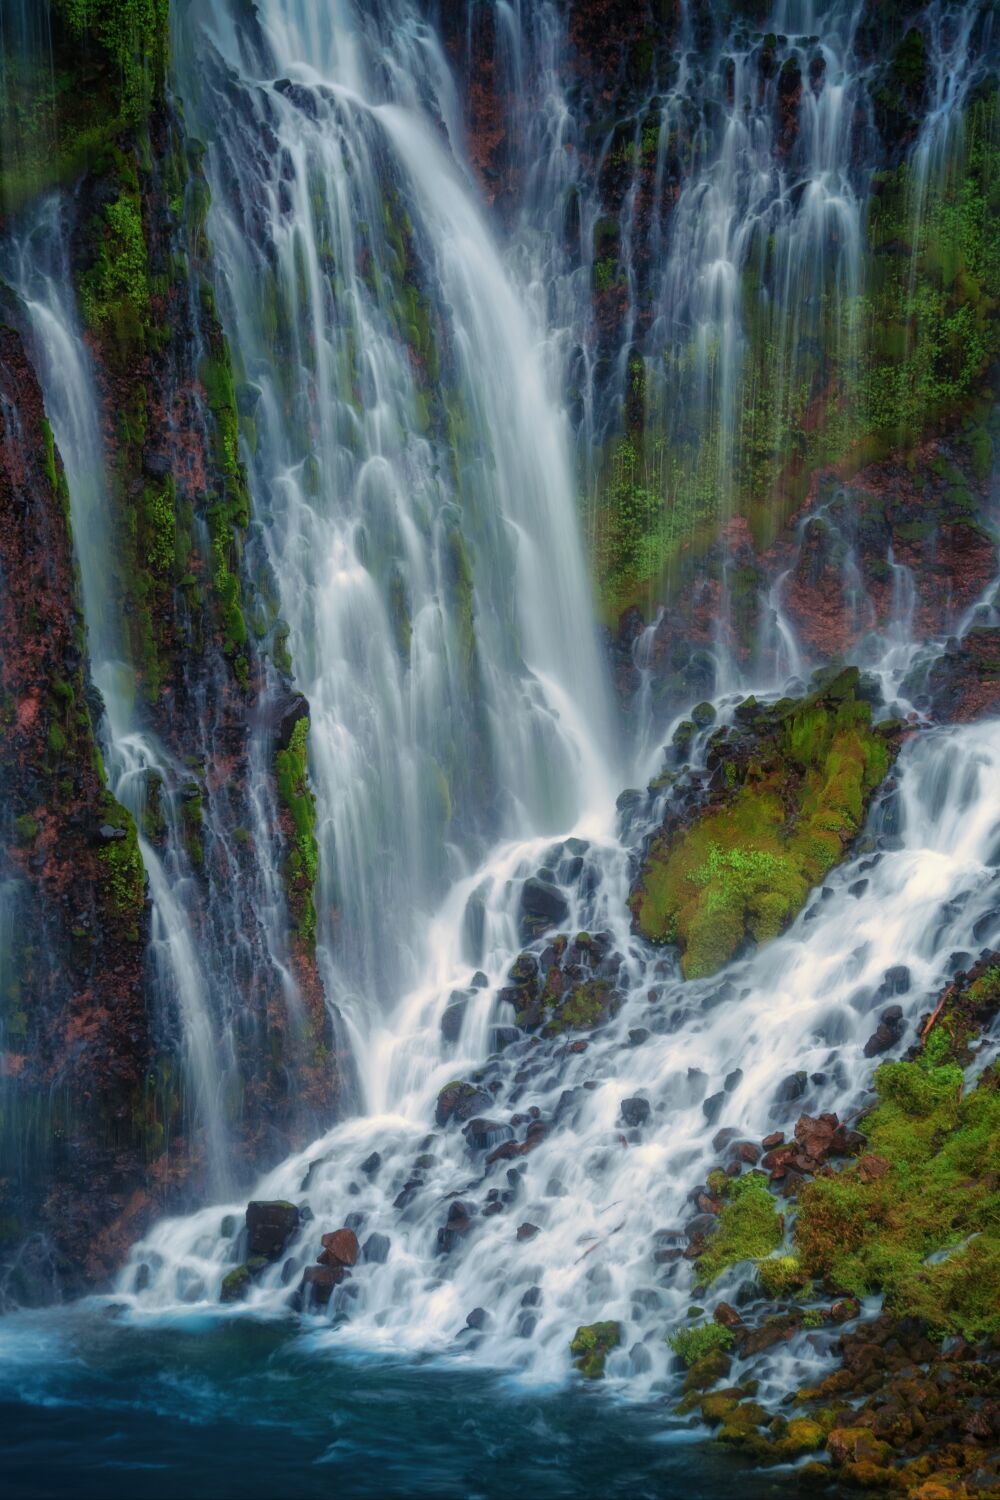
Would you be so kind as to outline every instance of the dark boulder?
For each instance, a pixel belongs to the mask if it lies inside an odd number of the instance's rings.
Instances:
[[[324,1306],[329,1302],[334,1288],[342,1282],[349,1273],[341,1266],[317,1265],[307,1267],[293,1300],[293,1304],[299,1311],[306,1310],[311,1306]]]
[[[807,1075],[803,1070],[789,1075],[779,1084],[774,1095],[775,1103],[779,1104],[793,1102],[802,1097],[806,1092],[808,1081]]]
[[[548,881],[530,876],[524,883],[521,895],[522,933],[529,937],[565,922],[569,914],[569,907],[565,897],[558,887]]]
[[[300,1223],[299,1209],[291,1202],[280,1201],[251,1201],[246,1211],[247,1243],[250,1257],[260,1256],[269,1261],[276,1261],[282,1256],[288,1243],[297,1231]]]
[[[436,1124],[443,1126],[453,1119],[459,1123],[467,1121],[483,1109],[491,1106],[493,1102],[492,1096],[486,1090],[465,1082],[454,1082],[445,1086],[439,1093],[435,1114]]]
[[[361,1250],[362,1258],[366,1263],[377,1264],[383,1264],[387,1261],[391,1243],[389,1237],[380,1233],[373,1233],[366,1240]]]
[[[625,1124],[630,1127],[640,1127],[649,1119],[651,1108],[648,1101],[639,1097],[633,1097],[620,1101],[621,1116]]]
[[[703,1112],[709,1124],[715,1124],[720,1114],[726,1097],[725,1092],[719,1091],[702,1101]]]
[[[467,1010],[468,998],[460,992],[454,991],[446,1008],[441,1017],[440,1026],[442,1037],[446,1042],[453,1043],[459,1039]]]
[[[492,1150],[504,1142],[512,1140],[514,1135],[513,1129],[503,1122],[484,1118],[477,1118],[470,1121],[464,1128],[463,1132],[468,1143],[474,1150]]]
[[[866,1057],[872,1057],[882,1053],[897,1045],[901,1038],[904,1028],[903,1013],[900,1006],[894,1004],[882,1012],[877,1028],[867,1041],[863,1050]]]

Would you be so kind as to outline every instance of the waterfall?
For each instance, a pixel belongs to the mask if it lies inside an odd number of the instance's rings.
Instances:
[[[995,723],[925,730],[911,739],[853,857],[831,875],[787,933],[713,979],[681,983],[673,962],[632,935],[626,902],[636,854],[663,808],[614,812],[617,767],[579,546],[569,424],[552,393],[571,368],[587,371],[575,427],[580,444],[608,436],[580,294],[593,273],[596,204],[580,209],[592,264],[574,268],[558,247],[552,198],[580,185],[571,166],[556,9],[540,4],[530,33],[502,6],[509,77],[544,81],[545,108],[523,136],[541,153],[502,255],[485,228],[439,39],[407,4],[322,12],[290,0],[267,0],[255,32],[216,6],[192,5],[175,37],[180,86],[207,153],[220,302],[256,430],[250,478],[301,688],[309,701],[321,858],[320,942],[329,993],[350,1020],[363,1108],[258,1182],[254,1195],[309,1209],[283,1261],[261,1271],[240,1308],[277,1316],[324,1233],[347,1222],[369,1249],[314,1326],[316,1338],[367,1348],[456,1351],[544,1383],[564,1375],[574,1327],[610,1317],[625,1329],[607,1373],[649,1393],[671,1377],[663,1330],[679,1323],[693,1294],[688,1264],[677,1258],[651,1272],[650,1248],[680,1244],[693,1189],[713,1164],[716,1125],[755,1140],[806,1110],[854,1115],[871,1100],[866,1043],[889,993],[912,1023],[954,972],[996,941],[1000,747]],[[782,35],[780,59],[823,82],[805,95],[793,184],[768,126],[741,111],[751,44],[727,46],[733,74],[713,76],[717,130],[692,136],[690,164],[662,242],[664,268],[650,308],[650,341],[669,352],[660,380],[674,523],[690,530],[707,481],[714,525],[731,515],[746,418],[748,327],[771,351],[769,406],[759,414],[770,442],[803,378],[795,362],[830,314],[840,369],[855,365],[867,172],[850,164],[863,93],[852,57],[857,6],[828,6],[821,44]],[[555,891],[571,954],[613,981],[624,1003],[604,1027],[574,1041],[519,1034],[503,992],[512,959],[533,938],[523,905],[532,879]],[[211,1306],[243,1254],[237,1200],[163,1222],[136,1247],[117,1291],[140,1319]],[[892,556],[892,620],[868,645],[888,703],[902,699],[913,652],[913,579]],[[693,81],[686,55],[650,141],[659,182]],[[771,588],[774,676],[798,675],[807,659],[782,608],[783,575]],[[802,1383],[830,1338],[818,1334],[773,1357],[766,1375],[777,1392]],[[477,1135],[434,1118],[441,1090],[460,1078],[478,1089]],[[720,634],[717,715],[729,723],[745,680]],[[768,294],[749,309],[741,281],[768,247]],[[641,699],[635,761],[647,771],[655,736],[648,697]],[[787,6],[780,25],[819,28],[810,6]],[[635,639],[636,668],[647,672],[653,625]],[[487,1164],[486,1153],[527,1130],[522,1149]],[[626,230],[620,256],[630,296],[634,279]],[[626,1099],[648,1106],[639,1126],[621,1108]],[[696,765],[707,749],[703,730],[689,750]],[[626,316],[622,360],[638,323]]]
[[[428,930],[451,882],[468,877],[495,841],[567,830],[608,810],[611,790],[609,716],[579,538],[567,423],[546,378],[541,338],[501,261],[463,167],[450,76],[434,35],[406,5],[364,14],[343,6],[321,23],[307,6],[277,3],[259,7],[260,32],[248,34],[220,6],[192,5],[175,37],[181,87],[195,127],[206,140],[220,303],[254,411],[256,441],[250,485],[278,588],[299,685],[309,702],[320,858],[319,951],[328,993],[348,1018],[359,1057],[386,1013],[435,963]]]

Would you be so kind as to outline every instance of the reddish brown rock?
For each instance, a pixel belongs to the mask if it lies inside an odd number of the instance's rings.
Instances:
[[[353,1267],[357,1262],[359,1255],[359,1243],[354,1230],[345,1227],[322,1235],[323,1250],[319,1258],[320,1263],[328,1266]]]

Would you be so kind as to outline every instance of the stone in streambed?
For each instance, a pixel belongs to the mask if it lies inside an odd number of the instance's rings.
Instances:
[[[503,1122],[484,1118],[471,1119],[465,1126],[463,1132],[470,1147],[475,1150],[492,1150],[504,1142],[511,1140],[514,1135],[513,1129]]]
[[[318,1258],[321,1264],[330,1266],[353,1267],[357,1262],[359,1254],[359,1245],[357,1235],[353,1229],[344,1227],[337,1230],[324,1234],[321,1241],[323,1248]]]
[[[621,1116],[625,1124],[630,1127],[641,1127],[649,1118],[651,1110],[648,1100],[638,1097],[623,1099],[620,1106]]]
[[[577,1368],[587,1379],[599,1379],[604,1377],[606,1357],[621,1344],[622,1330],[618,1321],[604,1321],[579,1327],[570,1344],[570,1352],[573,1356]]]
[[[293,1306],[300,1311],[307,1310],[311,1305],[324,1306],[330,1301],[333,1290],[350,1274],[342,1265],[316,1265],[305,1268],[302,1280],[293,1298]]]
[[[460,1123],[470,1120],[476,1115],[493,1104],[493,1097],[486,1090],[463,1081],[456,1081],[446,1085],[439,1093],[435,1113],[436,1124],[443,1126],[453,1120]]]
[[[270,1263],[268,1257],[252,1256],[249,1260],[228,1273],[223,1280],[220,1292],[220,1302],[231,1302],[243,1300],[248,1294],[253,1281]]]
[[[376,1232],[369,1236],[362,1247],[361,1255],[365,1263],[378,1264],[383,1264],[387,1261],[391,1245],[390,1237]]]
[[[864,1045],[864,1055],[869,1058],[881,1054],[896,1045],[901,1038],[904,1027],[903,1013],[901,1006],[893,1005],[882,1012],[876,1030]]]
[[[270,1261],[276,1261],[281,1257],[288,1243],[298,1229],[300,1222],[300,1211],[294,1204],[282,1200],[272,1201],[253,1201],[249,1203],[246,1212],[246,1224],[250,1257],[261,1256]]]
[[[547,880],[530,877],[523,884],[521,896],[521,923],[522,939],[529,939],[565,922],[569,914],[569,907],[565,897],[559,888]]]

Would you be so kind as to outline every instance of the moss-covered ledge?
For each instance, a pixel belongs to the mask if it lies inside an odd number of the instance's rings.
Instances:
[[[861,828],[874,793],[885,777],[899,746],[901,726],[897,722],[872,723],[872,706],[859,695],[859,672],[850,667],[806,697],[763,707],[750,698],[737,709],[735,726],[718,730],[709,746],[709,791],[692,813],[671,814],[651,840],[629,898],[635,930],[652,942],[678,945],[685,978],[709,976],[732,958],[749,938],[762,943],[780,934],[804,906],[809,892],[842,858]]]

